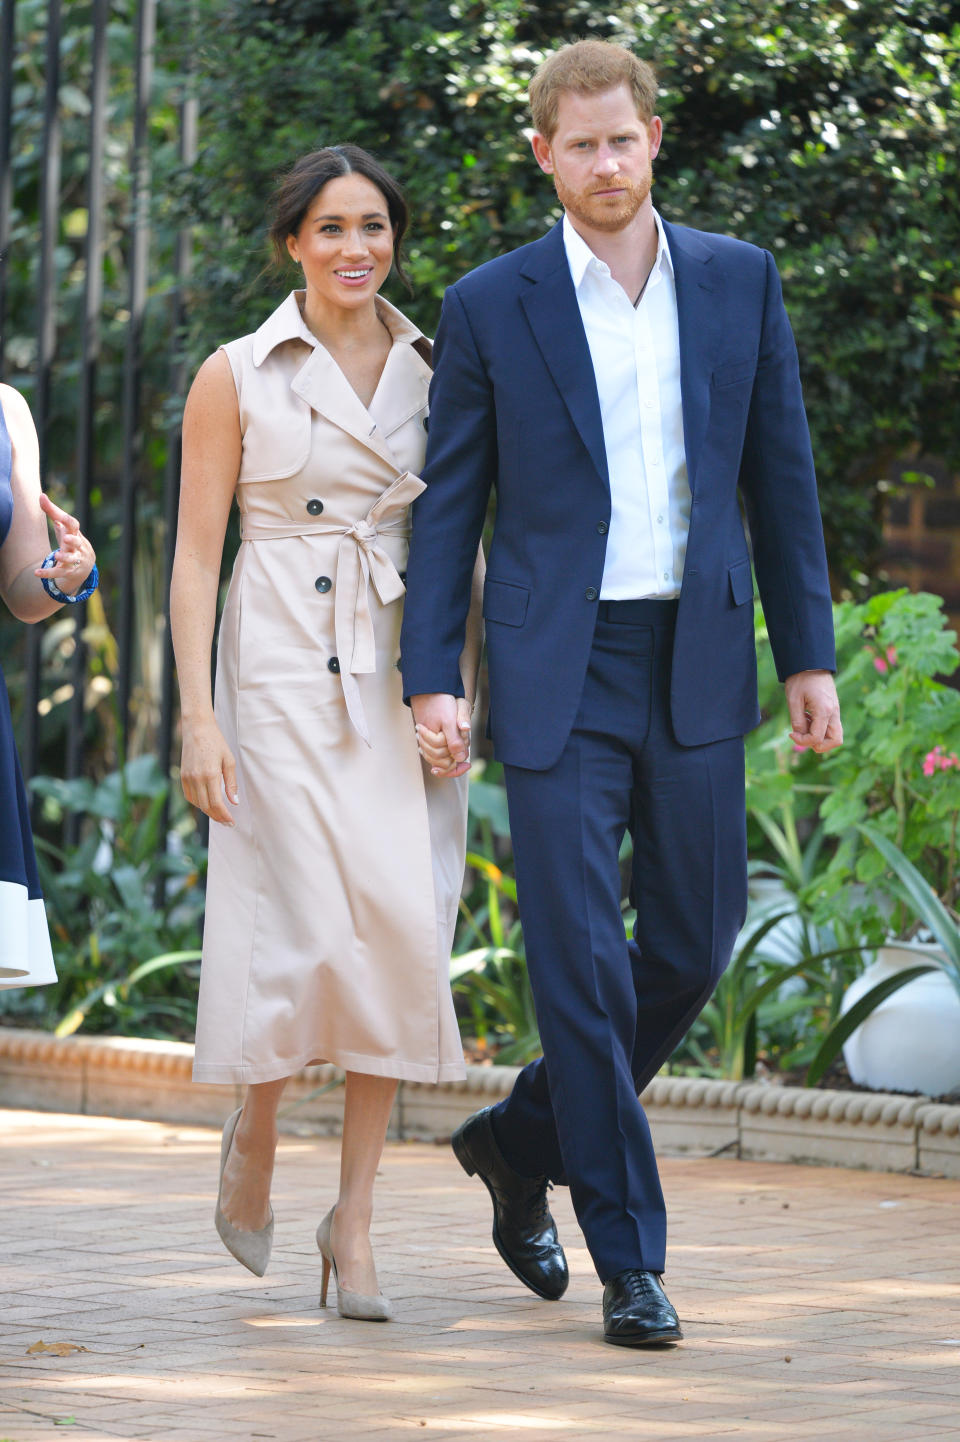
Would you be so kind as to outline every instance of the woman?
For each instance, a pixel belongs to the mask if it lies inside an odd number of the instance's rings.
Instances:
[[[269,1194],[277,1134],[277,1107],[286,1078],[309,1062],[326,1059],[346,1070],[340,1190],[316,1237],[324,1259],[321,1304],[332,1265],[341,1315],[386,1321],[392,1309],[378,1289],[369,1237],[373,1183],[399,1078],[436,1082],[465,1075],[447,976],[465,849],[466,783],[439,736],[422,736],[424,767],[397,667],[409,505],[420,491],[430,371],[428,342],[378,291],[399,259],[408,212],[396,183],[370,155],[348,144],[303,157],[278,188],[271,236],[278,261],[289,255],[303,269],[304,289],[293,292],[256,332],[221,347],[199,370],[185,409],[183,487],[170,610],[182,701],[184,793],[213,820],[194,1076],[203,1082],[247,1083],[245,1103],[224,1128],[216,1228],[230,1252],[259,1276],[267,1265],[274,1226]],[[223,540],[234,495],[241,513],[242,539],[220,627],[215,710],[210,695],[210,659]],[[461,664],[468,699],[474,695],[479,642],[478,620]],[[469,732],[471,703],[461,706],[460,729]]]
[[[31,624],[89,596],[98,584],[94,551],[75,519],[52,503],[41,491],[37,434],[24,397],[8,385],[0,385],[0,596],[16,618]],[[0,671],[0,988],[50,984],[56,977],[34,853],[26,795],[15,747],[6,688]],[[47,516],[53,522],[58,548],[44,557],[49,543]]]

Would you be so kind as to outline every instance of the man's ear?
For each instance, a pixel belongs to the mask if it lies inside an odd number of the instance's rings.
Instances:
[[[554,165],[552,159],[550,143],[538,132],[534,132],[531,138],[531,144],[534,156],[539,166],[545,174],[554,174]]]
[[[662,142],[663,126],[660,116],[654,116],[650,122],[648,128],[648,132],[651,160],[655,159],[659,151]]]

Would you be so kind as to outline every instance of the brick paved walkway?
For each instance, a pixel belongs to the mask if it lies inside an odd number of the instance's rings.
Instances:
[[[492,1250],[486,1192],[464,1176],[445,1147],[393,1144],[384,1157],[374,1238],[384,1290],[396,1300],[399,1322],[378,1326],[349,1322],[317,1309],[320,1266],[311,1235],[336,1190],[337,1142],[285,1136],[276,1181],[277,1242],[269,1274],[258,1282],[228,1257],[211,1229],[218,1137],[210,1131],[130,1121],[3,1111],[0,1115],[0,1441],[141,1439],[157,1442],[326,1442],[410,1438],[565,1442],[569,1439],[725,1439],[902,1442],[960,1438],[960,1181],[711,1160],[666,1160],[662,1171],[672,1220],[668,1289],[681,1314],[688,1340],[675,1350],[641,1353],[604,1345],[599,1330],[599,1288],[563,1190],[553,1206],[571,1259],[571,1286],[560,1304],[541,1303],[514,1281]],[[88,1348],[67,1357],[26,1353],[39,1339]]]

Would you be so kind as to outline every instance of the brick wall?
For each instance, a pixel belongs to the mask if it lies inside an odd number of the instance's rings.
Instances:
[[[884,529],[885,547],[883,565],[892,586],[906,585],[913,591],[929,591],[942,597],[953,627],[960,632],[960,475],[953,474],[943,462],[927,457],[901,462],[892,470],[891,479],[896,483],[905,472],[913,471],[928,475],[935,481],[932,488],[922,483],[910,483],[902,494],[889,501]]]

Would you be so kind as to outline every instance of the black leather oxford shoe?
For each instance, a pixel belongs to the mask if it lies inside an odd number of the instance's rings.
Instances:
[[[549,1179],[545,1176],[530,1178],[520,1175],[505,1161],[495,1141],[489,1116],[490,1108],[485,1108],[467,1120],[452,1137],[451,1143],[456,1157],[468,1175],[478,1175],[487,1187],[493,1202],[494,1213],[492,1237],[499,1254],[514,1274],[537,1295],[548,1300],[558,1300],[567,1288],[569,1277],[566,1260],[546,1198]]]
[[[636,1269],[627,1269],[605,1283],[603,1298],[604,1339],[610,1343],[629,1347],[674,1343],[683,1339],[677,1313],[667,1298],[657,1273]]]

